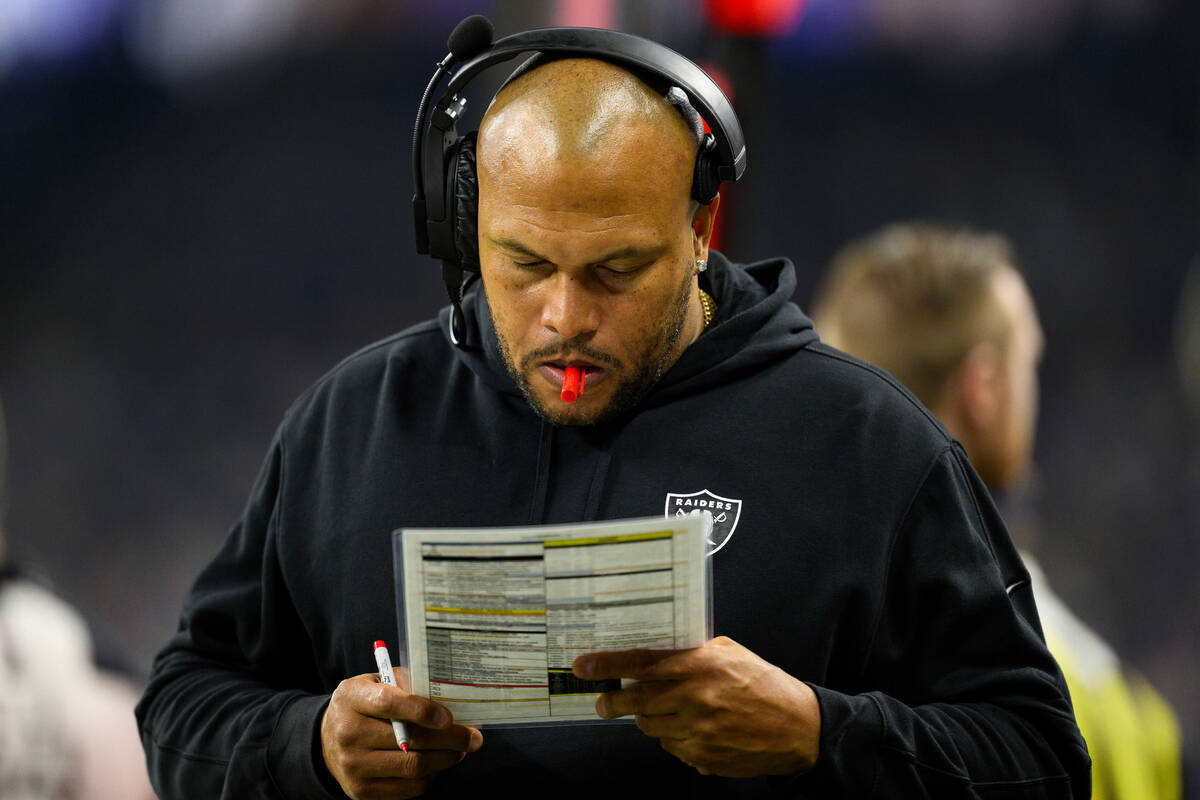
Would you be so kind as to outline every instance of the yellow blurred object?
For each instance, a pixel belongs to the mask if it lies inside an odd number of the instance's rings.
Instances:
[[[1074,615],[1049,588],[1044,576],[1031,557],[1023,556],[1033,579],[1034,594],[1049,649],[1058,661],[1068,684],[1077,720],[1092,757],[1093,800],[1120,800],[1133,799],[1178,800],[1182,795],[1181,734],[1176,716],[1164,699],[1141,676],[1124,668],[1110,647]]]

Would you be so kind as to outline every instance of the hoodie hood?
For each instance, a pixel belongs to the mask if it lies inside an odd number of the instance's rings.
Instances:
[[[778,258],[745,265],[734,263],[717,251],[710,251],[709,267],[700,277],[700,286],[715,299],[718,308],[710,324],[644,398],[641,407],[653,407],[670,401],[679,395],[729,381],[733,375],[756,371],[776,362],[817,340],[811,321],[791,300],[796,284],[794,267],[788,259]],[[465,344],[454,348],[457,357],[486,385],[504,393],[520,395],[520,391],[508,373],[481,285],[477,281],[475,288],[464,297]],[[439,324],[444,336],[450,341],[450,309],[446,306],[439,315]]]

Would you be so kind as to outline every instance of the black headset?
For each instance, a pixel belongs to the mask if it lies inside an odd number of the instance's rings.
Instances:
[[[421,100],[414,129],[412,155],[414,217],[417,251],[441,260],[443,279],[452,305],[451,334],[455,344],[462,344],[465,329],[461,308],[465,273],[479,272],[477,229],[477,188],[475,157],[475,132],[460,136],[455,128],[467,103],[458,93],[481,71],[525,53],[537,53],[548,57],[588,57],[613,62],[630,70],[659,90],[679,87],[710,128],[699,148],[693,177],[692,197],[702,204],[712,203],[722,181],[737,181],[747,165],[742,130],[729,101],[711,79],[689,59],[653,41],[612,30],[584,28],[542,28],[512,35],[493,42],[493,26],[484,16],[474,15],[458,23],[447,41],[450,52],[439,64]],[[430,109],[430,100],[439,82],[458,62],[464,62],[451,77],[440,100]]]

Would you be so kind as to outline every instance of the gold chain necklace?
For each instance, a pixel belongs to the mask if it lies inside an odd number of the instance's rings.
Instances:
[[[699,290],[703,313],[703,326],[702,330],[708,327],[717,309],[717,305],[713,298],[706,292],[702,289]]]

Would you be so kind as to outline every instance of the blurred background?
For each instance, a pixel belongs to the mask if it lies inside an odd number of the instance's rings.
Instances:
[[[1036,478],[1012,516],[1066,602],[1155,684],[1180,712],[1190,763],[1200,764],[1200,292],[1200,4],[1190,0],[543,0],[536,2],[437,0],[0,0],[0,382],[10,433],[9,557],[50,580],[125,652],[140,675],[173,631],[183,594],[239,512],[274,429],[291,400],[348,352],[433,314],[444,302],[435,263],[413,251],[409,150],[416,105],[454,23],[471,12],[488,14],[500,35],[555,24],[611,27],[655,38],[704,64],[728,88],[749,142],[747,179],[723,193],[721,250],[741,261],[785,254],[797,265],[802,308],[838,246],[895,219],[919,217],[1005,232],[1018,250],[1046,332]],[[476,115],[504,75],[488,76],[469,90]]]

